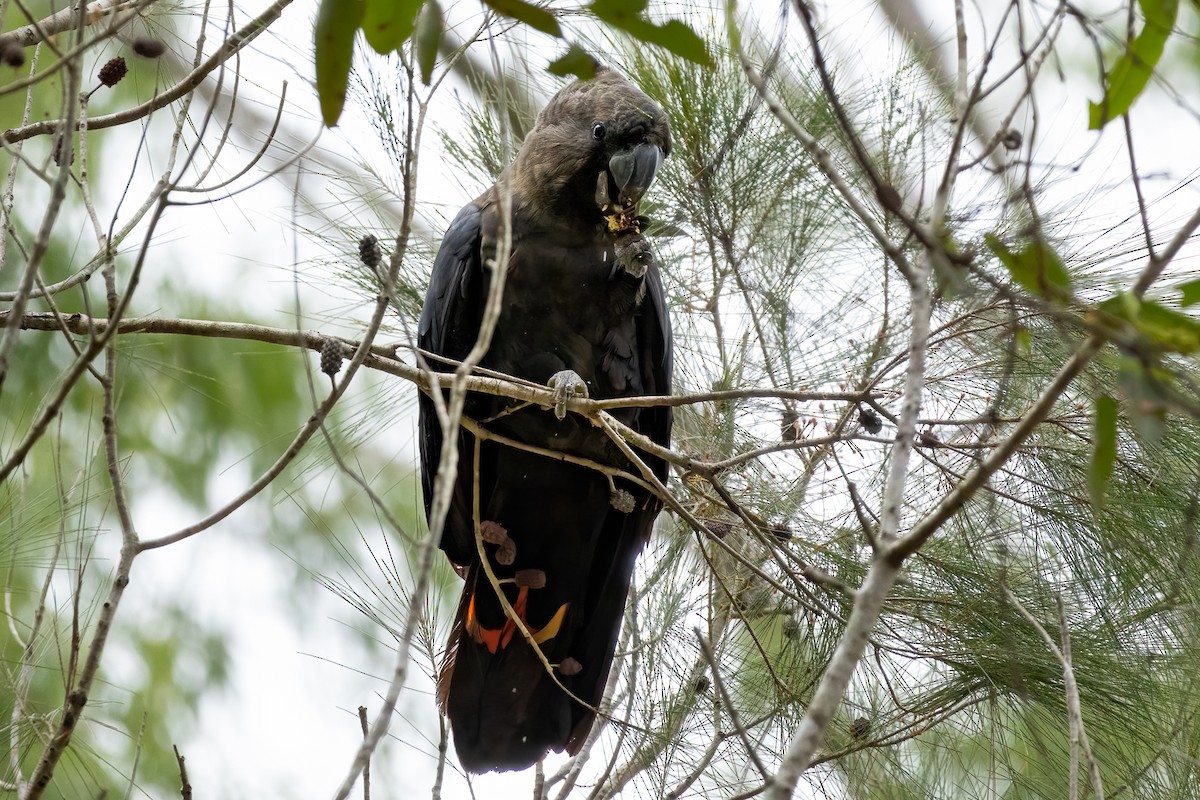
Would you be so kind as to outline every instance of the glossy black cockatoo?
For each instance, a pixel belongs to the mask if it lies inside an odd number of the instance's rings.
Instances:
[[[593,79],[573,82],[552,97],[499,182],[461,210],[449,226],[436,259],[419,324],[419,347],[444,358],[462,360],[476,341],[490,287],[491,268],[503,236],[501,192],[511,197],[511,247],[498,322],[481,367],[552,387],[559,402],[553,410],[477,393],[469,396],[463,414],[499,437],[636,473],[637,469],[604,432],[582,416],[564,413],[568,397],[585,394],[593,398],[670,394],[672,365],[671,332],[662,284],[637,207],[672,145],[663,109],[616,72],[601,66]],[[591,728],[610,671],[636,557],[645,545],[662,503],[646,488],[591,468],[481,437],[477,488],[474,466],[476,438],[460,429],[458,474],[439,546],[466,581],[437,686],[439,703],[449,717],[461,765],[471,772],[525,769],[551,750],[577,752]],[[425,502],[429,514],[443,437],[431,398],[420,397],[420,441]],[[671,411],[663,406],[615,410],[613,416],[661,445],[670,443]],[[495,586],[481,567],[477,535],[502,592],[551,667],[552,674],[502,606]],[[666,481],[666,463],[642,454],[659,479]],[[472,514],[477,490],[479,515]]]

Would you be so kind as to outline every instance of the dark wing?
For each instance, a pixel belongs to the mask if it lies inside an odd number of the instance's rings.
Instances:
[[[572,683],[575,694],[591,706],[600,706],[624,616],[626,599],[637,557],[649,540],[654,522],[662,506],[661,502],[646,490],[629,486],[635,498],[635,510],[627,515],[608,511],[603,532],[593,553],[586,627],[574,649],[583,667]],[[672,390],[673,355],[671,325],[660,274],[656,265],[652,265],[645,276],[646,293],[637,315],[637,345],[645,395],[668,396]],[[639,409],[631,426],[664,447],[669,447],[673,415],[669,405]],[[582,706],[571,703],[571,732],[565,750],[572,755],[578,753],[593,725],[595,714]],[[669,464],[655,457],[645,456],[647,463],[661,482],[667,484]]]
[[[652,265],[645,276],[646,291],[638,321],[638,340],[644,387],[647,395],[668,396],[672,393],[673,363],[672,331],[665,293],[658,265]],[[671,406],[644,408],[640,413],[636,429],[664,447],[669,447],[673,416]],[[665,484],[668,476],[668,465],[660,459],[652,459],[650,463],[657,477]]]
[[[435,260],[418,327],[418,346],[424,350],[455,360],[465,357],[477,338],[486,291],[486,282],[483,276],[481,251],[483,207],[475,202],[464,207],[453,220],[447,230]],[[422,392],[419,399],[419,424],[422,486],[427,517],[432,506],[434,483],[442,448],[442,432],[432,400]],[[465,513],[469,506],[456,501],[452,505],[446,530],[456,530],[451,524],[453,515]],[[438,371],[452,371],[450,367],[431,360],[430,365]],[[447,552],[455,563],[467,563],[457,557],[448,548]]]

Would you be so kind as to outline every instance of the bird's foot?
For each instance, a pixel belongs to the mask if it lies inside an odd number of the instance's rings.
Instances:
[[[577,674],[582,671],[582,665],[575,657],[568,656],[557,666],[561,675],[568,676],[572,676]]]
[[[618,269],[635,278],[642,278],[655,258],[650,244],[640,233],[628,233],[618,237],[614,242],[615,260],[612,277],[616,277]]]
[[[554,374],[549,380],[547,386],[553,390],[555,399],[554,412],[557,419],[561,421],[566,415],[566,403],[574,397],[588,397],[587,385],[578,374],[571,370],[563,370]]]

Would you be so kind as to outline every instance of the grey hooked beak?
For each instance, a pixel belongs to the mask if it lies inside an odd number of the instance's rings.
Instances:
[[[609,162],[609,170],[618,191],[617,202],[626,207],[636,204],[646,192],[652,183],[663,157],[661,149],[654,144],[642,143],[630,149],[622,151],[612,156]]]

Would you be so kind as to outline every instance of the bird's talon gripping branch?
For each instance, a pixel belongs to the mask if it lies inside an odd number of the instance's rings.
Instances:
[[[551,376],[547,385],[554,390],[554,397],[555,401],[554,412],[557,419],[561,420],[565,418],[567,402],[574,397],[588,398],[588,392],[586,384],[578,374],[571,370],[563,370]]]
[[[582,664],[577,660],[569,656],[558,665],[558,671],[565,676],[572,676],[577,674],[582,671]]]
[[[616,277],[618,268],[634,278],[642,278],[653,261],[653,254],[650,243],[639,233],[627,233],[620,236],[614,241],[615,257],[614,269],[612,277]]]

